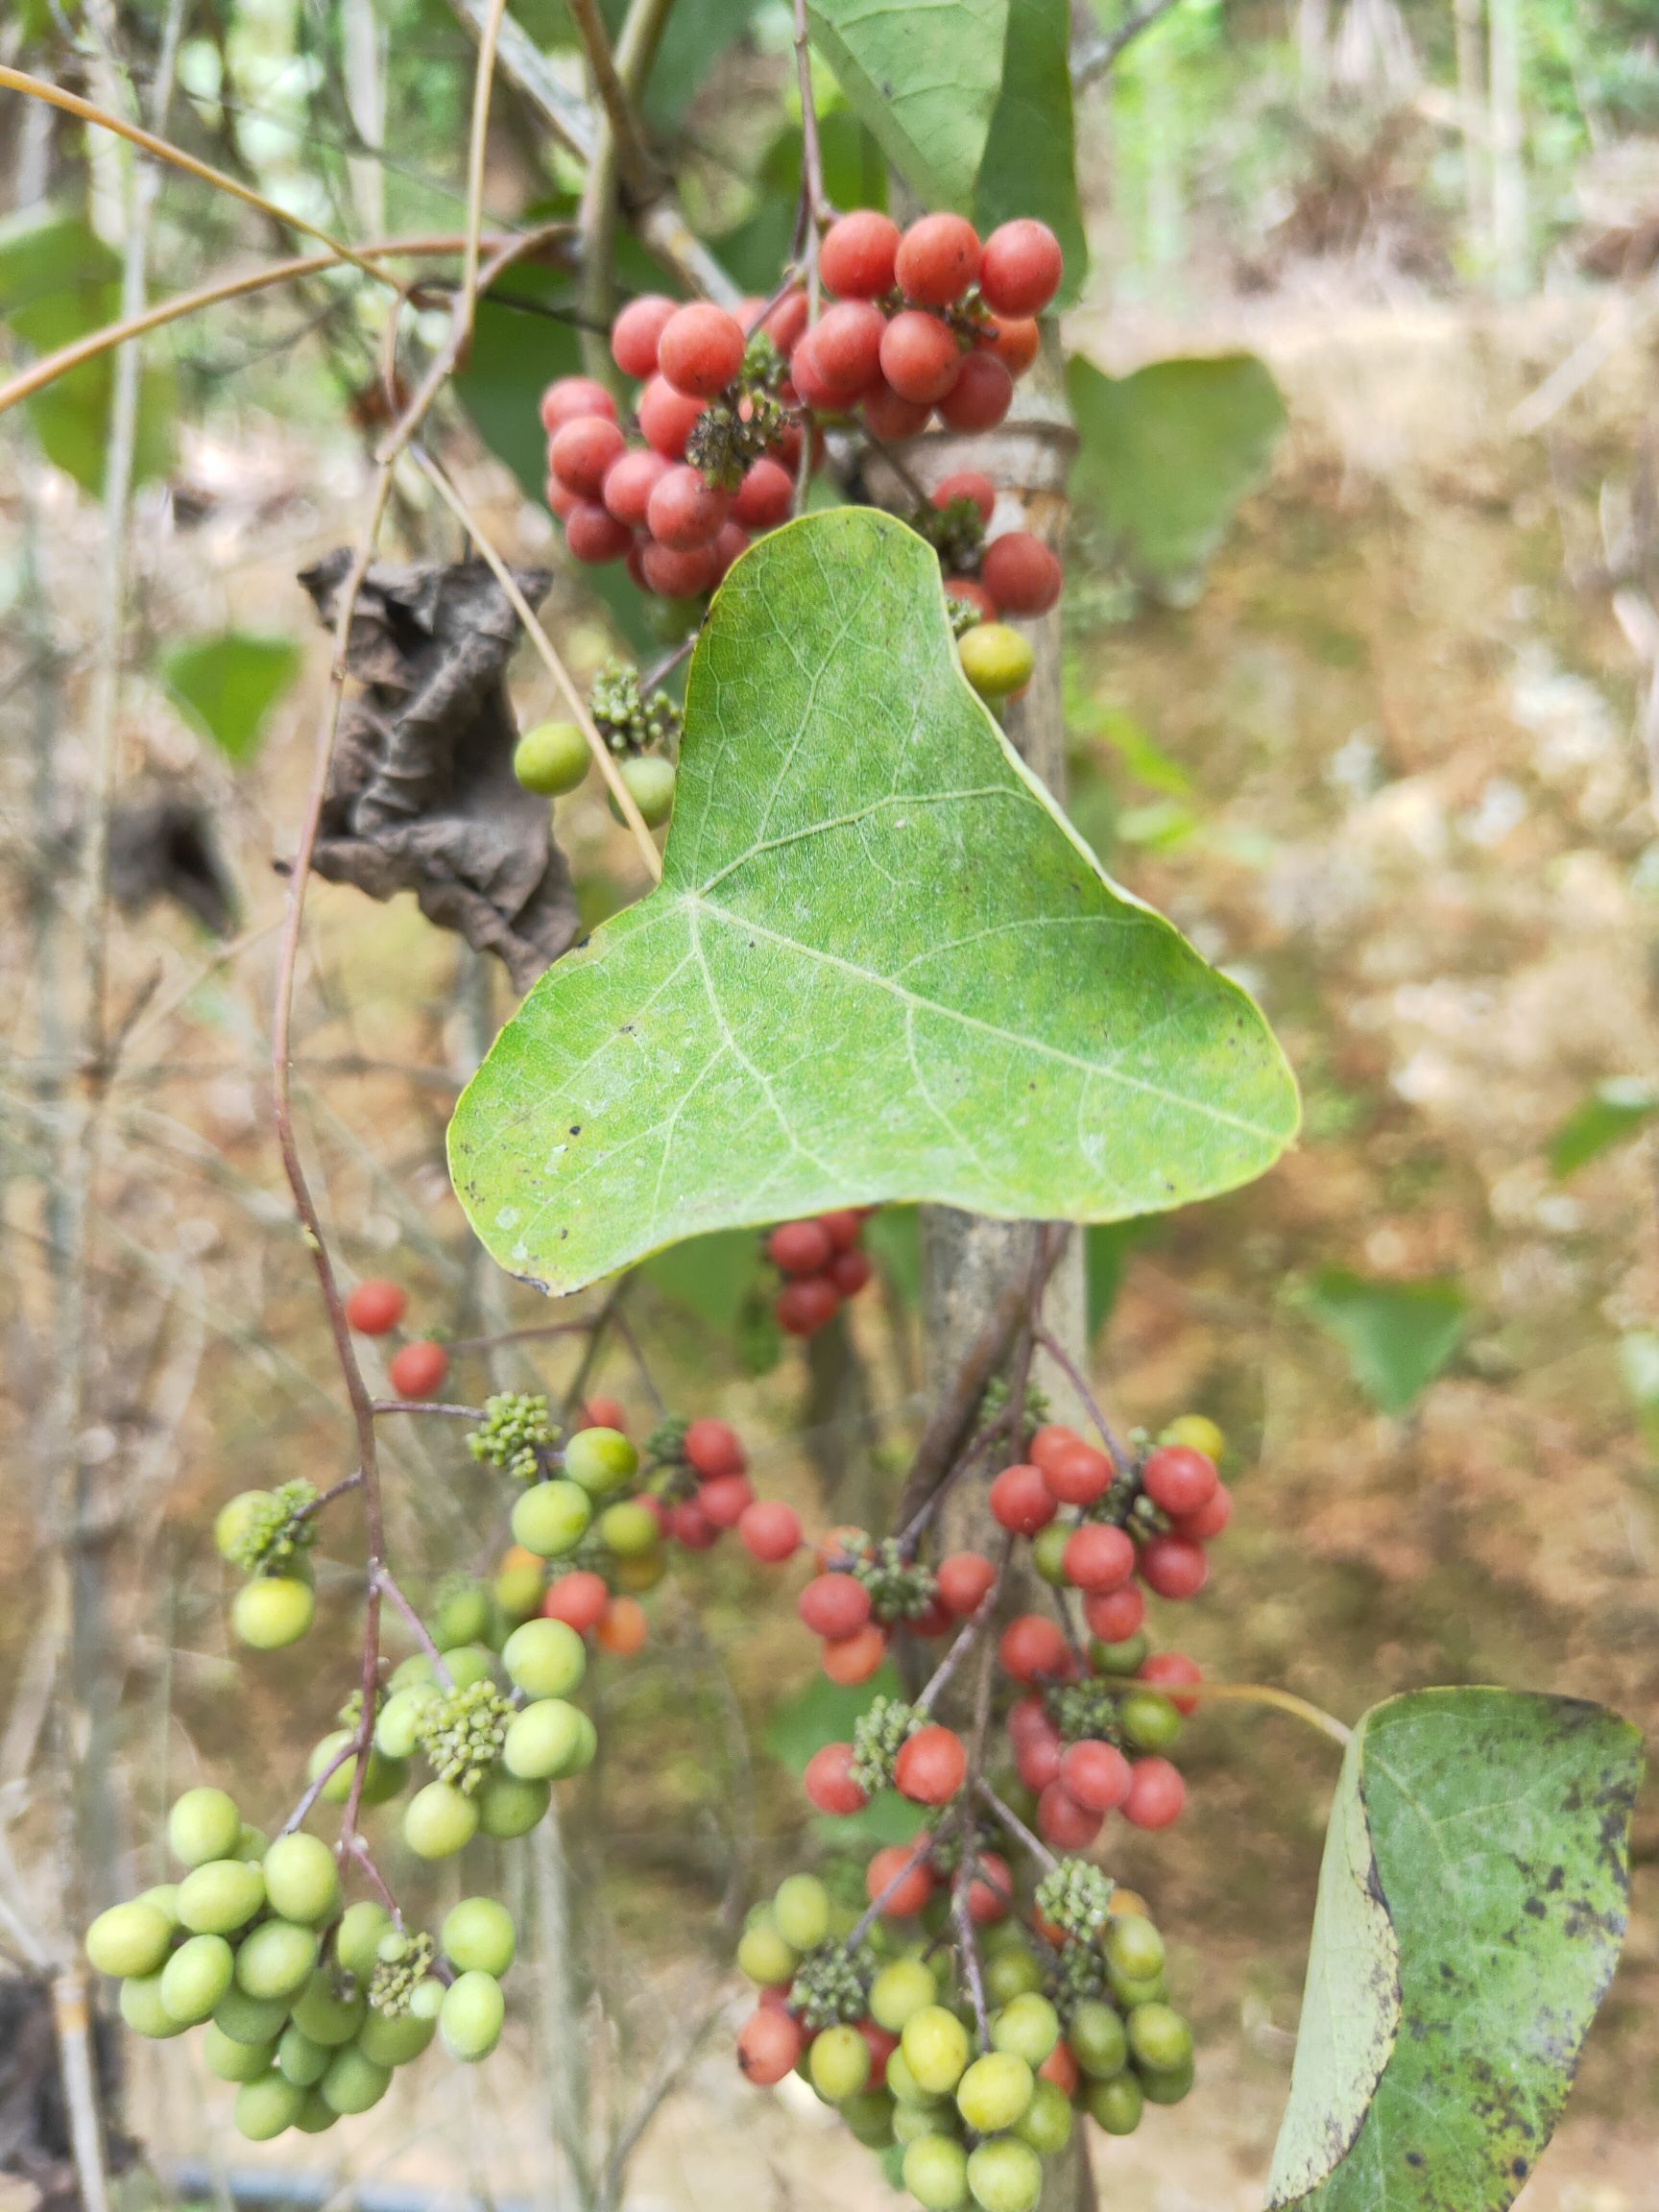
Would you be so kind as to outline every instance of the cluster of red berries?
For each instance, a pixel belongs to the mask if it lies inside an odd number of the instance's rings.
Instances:
[[[400,1346],[388,1362],[388,1380],[395,1394],[407,1401],[436,1398],[447,1379],[449,1360],[445,1347],[433,1338],[414,1338]],[[388,1334],[399,1327],[407,1309],[407,1295],[397,1284],[382,1278],[366,1278],[355,1286],[344,1302],[347,1323],[360,1334],[376,1337]]]
[[[872,1262],[861,1247],[864,1223],[873,1208],[849,1208],[781,1224],[766,1238],[765,1254],[785,1279],[776,1297],[774,1310],[779,1325],[785,1333],[805,1338],[815,1334],[831,1320],[843,1303],[862,1290],[871,1280]]]

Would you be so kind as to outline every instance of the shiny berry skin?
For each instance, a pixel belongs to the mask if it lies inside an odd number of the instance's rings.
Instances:
[[[872,1275],[872,1263],[867,1254],[858,1250],[835,1252],[826,1271],[829,1279],[842,1298],[852,1298],[867,1286]]]
[[[1168,1761],[1152,1756],[1133,1763],[1129,1789],[1121,1807],[1124,1818],[1135,1826],[1148,1831],[1168,1827],[1178,1818],[1186,1803],[1186,1786],[1180,1773]]]
[[[879,309],[866,301],[847,300],[828,309],[811,332],[812,361],[822,382],[849,402],[869,388],[879,373],[879,354],[887,322]]]
[[[961,1788],[966,1775],[967,1760],[965,1745],[952,1730],[938,1724],[929,1724],[917,1731],[901,1748],[895,1761],[894,1779],[900,1793],[917,1803],[938,1807],[950,1801]]]
[[[1063,1739],[1049,1723],[1040,1732],[1034,1731],[1020,1741],[1016,1747],[1016,1765],[1021,1781],[1026,1789],[1038,1793],[1060,1777],[1065,1749]]]
[[[540,1609],[542,1617],[563,1622],[582,1635],[595,1627],[610,1600],[610,1593],[601,1576],[587,1570],[575,1570],[553,1580],[545,1593]]]
[[[1029,641],[1004,623],[979,623],[958,640],[958,659],[963,674],[982,698],[995,701],[1020,694],[1029,682],[1034,664],[1034,651]]]
[[[1015,1533],[1031,1536],[1052,1520],[1058,1507],[1042,1473],[1030,1464],[1019,1463],[1001,1470],[989,1489],[989,1504],[993,1515],[1001,1527]]]
[[[966,1618],[976,1610],[996,1582],[996,1568],[991,1560],[976,1552],[963,1551],[951,1554],[939,1563],[936,1575],[939,1596],[956,1618]]]
[[[1214,1462],[1203,1453],[1182,1446],[1161,1446],[1148,1455],[1142,1471],[1142,1488],[1155,1504],[1173,1517],[1198,1513],[1212,1498],[1218,1483]]]
[[[1132,1583],[1113,1590],[1089,1594],[1084,1602],[1085,1620],[1092,1635],[1108,1645],[1122,1643],[1136,1634],[1145,1617],[1145,1600],[1141,1590]]]
[[[734,1475],[714,1478],[702,1485],[696,1503],[708,1519],[719,1529],[735,1528],[745,1511],[757,1501],[752,1487],[745,1476]]]
[[[581,416],[563,424],[554,434],[548,445],[548,465],[557,481],[586,500],[599,501],[605,475],[626,449],[623,434],[614,421],[599,416]]]
[[[819,269],[824,285],[841,300],[873,300],[892,290],[895,282],[895,259],[901,240],[900,228],[887,215],[866,208],[847,214],[830,226],[819,248]]]
[[[1019,1617],[1004,1629],[998,1647],[998,1658],[1005,1671],[1014,1679],[1029,1683],[1041,1677],[1063,1677],[1070,1671],[1070,1654],[1061,1630],[1055,1622],[1046,1615],[1027,1614]]]
[[[996,1852],[983,1851],[978,1854],[978,1867],[969,1886],[967,1899],[970,1917],[975,1925],[988,1925],[1006,1917],[1012,1906],[1014,1891],[1012,1873],[1005,1859]]]
[[[1035,361],[1041,349],[1041,335],[1038,324],[1033,319],[1006,319],[997,318],[993,331],[978,340],[981,349],[1002,362],[1017,380]]]
[[[1194,1513],[1172,1517],[1173,1533],[1192,1541],[1207,1542],[1219,1535],[1229,1524],[1232,1513],[1232,1494],[1226,1485],[1218,1482],[1208,1503]]]
[[[977,433],[993,428],[1006,417],[1013,398],[1013,379],[1007,368],[992,353],[981,349],[963,357],[953,385],[937,405],[941,421],[949,427],[962,433]]]
[[[945,307],[958,300],[978,275],[982,248],[976,230],[964,217],[950,213],[936,213],[923,217],[904,230],[895,256],[895,278],[907,299],[923,306]]]
[[[638,397],[637,412],[640,432],[652,449],[671,460],[683,460],[687,438],[703,410],[702,402],[676,392],[660,374],[649,381]]]
[[[792,1279],[781,1290],[775,1303],[775,1313],[780,1326],[785,1333],[805,1337],[814,1334],[833,1318],[841,1303],[840,1294],[826,1276],[814,1275]]]
[[[572,509],[580,502],[579,495],[569,491],[549,473],[545,481],[543,494],[544,502],[555,517],[562,521],[566,519]]]
[[[349,1325],[359,1334],[373,1336],[386,1334],[397,1326],[406,1310],[407,1297],[400,1286],[387,1280],[370,1278],[357,1284],[345,1300],[345,1312]]]
[[[671,466],[652,488],[647,506],[647,526],[656,541],[681,552],[711,544],[727,518],[730,503],[727,493],[708,485],[698,470],[686,465]]]
[[[652,541],[645,542],[639,553],[639,568],[647,589],[666,599],[696,598],[714,583],[717,561],[711,545],[683,551]]]
[[[825,1642],[821,1648],[820,1663],[824,1673],[831,1680],[844,1686],[867,1680],[882,1664],[886,1651],[886,1634],[878,1623],[871,1621],[850,1637]]]
[[[1063,252],[1053,232],[1039,220],[1024,218],[1003,223],[983,242],[977,278],[986,305],[998,316],[1031,317],[1039,315],[1054,297],[1063,274]]]
[[[637,529],[645,525],[649,495],[672,466],[663,456],[647,447],[625,451],[612,466],[605,476],[601,496],[606,509],[618,520]]]
[[[818,413],[842,414],[856,398],[856,388],[845,390],[826,376],[819,364],[815,344],[816,330],[808,329],[798,342],[790,357],[790,380],[802,404]]]
[[[1196,1596],[1209,1578],[1209,1564],[1202,1547],[1177,1535],[1158,1535],[1141,1547],[1137,1570],[1146,1585],[1158,1595],[1171,1600],[1185,1600]]]
[[[1094,1504],[1110,1486],[1114,1476],[1113,1463],[1105,1454],[1080,1441],[1051,1455],[1043,1472],[1050,1492],[1061,1503],[1083,1506]]]
[[[819,1274],[828,1264],[836,1248],[828,1229],[815,1217],[783,1223],[772,1231],[766,1241],[766,1256],[787,1276],[807,1276]]]
[[[781,353],[787,357],[792,351],[806,325],[809,309],[805,290],[796,289],[789,292],[766,313],[760,325],[770,335]]]
[[[1028,1456],[1031,1462],[1046,1472],[1052,1458],[1083,1441],[1074,1429],[1062,1424],[1046,1424],[1036,1431],[1028,1449]]]
[[[897,1844],[884,1847],[874,1854],[866,1869],[865,1886],[867,1899],[873,1904],[893,1884],[892,1891],[879,1910],[884,1917],[905,1917],[921,1910],[934,1890],[934,1877],[925,1859],[912,1865],[913,1846]]]
[[[431,1399],[442,1388],[448,1372],[448,1356],[443,1345],[428,1338],[405,1344],[395,1356],[389,1364],[388,1375],[392,1389],[397,1396],[409,1400]]]
[[[622,558],[634,544],[634,532],[596,500],[578,499],[565,517],[566,546],[574,559],[587,565],[602,565]]]
[[[888,386],[902,398],[930,406],[943,398],[954,385],[963,361],[953,332],[935,317],[914,309],[902,311],[889,322],[880,343],[880,369]]]
[[[717,534],[711,548],[714,558],[714,583],[720,583],[734,563],[748,548],[750,541],[749,533],[738,524],[729,519]]]
[[[758,1500],[745,1508],[736,1525],[739,1540],[752,1556],[763,1564],[779,1564],[790,1558],[801,1546],[800,1519],[792,1508],[779,1500]]]
[[[779,462],[765,455],[751,464],[731,502],[732,518],[751,529],[771,529],[788,518],[793,504],[794,483],[789,473]]]
[[[1041,1691],[1031,1690],[1018,1699],[1009,1711],[1006,1723],[1009,1738],[1016,1745],[1053,1728]]]
[[[1099,1833],[1104,1815],[1082,1805],[1067,1791],[1062,1782],[1056,1780],[1042,1791],[1037,1805],[1036,1825],[1043,1839],[1058,1851],[1069,1852],[1086,1849]]]
[[[816,1635],[832,1641],[852,1636],[868,1622],[871,1616],[871,1597],[864,1584],[849,1574],[824,1574],[811,1580],[801,1593],[796,1606],[802,1623]]]
[[[805,2030],[788,2011],[762,2003],[744,2024],[737,2036],[738,2065],[745,2079],[758,2087],[769,2087],[782,2080],[798,2064],[805,2047]]]
[[[559,378],[545,390],[539,404],[542,427],[550,438],[565,423],[584,416],[602,418],[615,422],[617,406],[610,392],[595,380],[578,376]]]
[[[862,1809],[869,1802],[865,1792],[852,1777],[854,1747],[850,1743],[835,1743],[823,1746],[808,1762],[804,1774],[804,1790],[809,1801],[820,1811],[837,1816],[847,1816]]]
[[[902,396],[884,381],[863,397],[862,409],[865,421],[872,435],[885,443],[897,443],[918,435],[927,425],[931,410],[929,402],[913,400]]]
[[[1058,601],[1064,577],[1058,558],[1031,533],[1015,530],[990,542],[981,560],[980,578],[1002,613],[1025,616],[1046,613]]]
[[[1070,1532],[1062,1560],[1066,1576],[1072,1585],[1089,1593],[1116,1591],[1129,1582],[1135,1571],[1136,1558],[1134,1543],[1122,1529],[1100,1524],[1086,1524]]]
[[[1085,1739],[1067,1746],[1061,1760],[1059,1777],[1068,1793],[1088,1811],[1103,1814],[1122,1805],[1131,1785],[1131,1764],[1117,1746],[1100,1740]]]
[[[743,329],[729,312],[709,302],[694,302],[677,309],[662,327],[658,344],[658,371],[678,393],[706,400],[716,397],[735,378],[741,367],[745,346]]]
[[[944,590],[949,598],[960,600],[973,607],[985,621],[995,621],[998,611],[989,596],[975,581],[961,577],[947,577],[944,581]]]
[[[667,1533],[685,1549],[695,1552],[711,1549],[718,1540],[720,1529],[696,1501],[681,1501],[667,1509]]]
[[[746,1454],[736,1433],[726,1422],[710,1417],[702,1417],[688,1424],[681,1446],[685,1459],[698,1477],[704,1479],[744,1474],[747,1468]]]
[[[660,342],[663,329],[676,313],[676,303],[662,295],[646,294],[631,301],[619,311],[613,325],[611,347],[613,358],[623,374],[641,383],[657,373]]]
[[[976,470],[960,470],[948,475],[933,488],[930,496],[931,504],[940,510],[956,500],[966,499],[972,501],[982,522],[989,522],[996,501],[996,489],[989,478]]]

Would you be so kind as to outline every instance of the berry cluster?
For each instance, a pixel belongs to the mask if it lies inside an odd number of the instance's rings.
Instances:
[[[873,1265],[861,1246],[864,1223],[873,1208],[841,1209],[781,1224],[766,1238],[765,1254],[784,1279],[773,1307],[781,1329],[801,1338],[812,1335],[829,1323],[846,1301],[863,1289],[871,1279]]]
[[[235,1802],[219,1789],[195,1787],[175,1801],[167,1835],[183,1875],[99,1914],[86,1934],[85,1952],[96,1971],[121,1978],[120,2009],[130,2027],[147,2037],[169,2038],[201,2025],[208,2072],[237,2087],[233,2121],[245,2138],[265,2142],[291,2128],[314,2134],[380,2102],[396,2068],[419,2056],[437,2034],[451,2056],[470,2063],[488,2056],[499,2038],[505,2013],[500,1980],[513,1962],[517,1936],[506,1908],[485,1896],[466,1898],[449,1911],[437,1936],[410,1932],[378,1901],[343,1904],[336,1855],[320,1838],[295,1827],[271,1841],[244,1822]]]
[[[816,1547],[817,1575],[802,1589],[797,1609],[804,1625],[822,1640],[821,1662],[826,1675],[844,1686],[868,1679],[883,1662],[892,1631],[902,1626],[929,1639],[945,1634],[960,1617],[956,1601],[968,1586],[952,1576],[948,1583],[955,1597],[946,1595],[949,1559],[935,1573],[894,1539],[876,1540],[862,1528],[844,1527],[831,1530]],[[988,1561],[979,1561],[987,1576],[980,1597],[996,1575]]]
[[[596,731],[617,759],[618,773],[648,827],[659,827],[671,814],[676,778],[673,752],[677,752],[681,727],[680,711],[668,693],[659,687],[646,693],[637,668],[615,659],[603,662],[590,686],[589,706]],[[520,736],[512,759],[516,778],[524,788],[553,798],[572,793],[583,781],[592,759],[587,738],[575,722],[548,721],[534,726]]]

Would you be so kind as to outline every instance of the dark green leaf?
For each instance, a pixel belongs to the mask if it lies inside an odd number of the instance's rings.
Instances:
[[[1091,1225],[1085,1232],[1087,1326],[1091,1342],[1108,1319],[1116,1304],[1127,1264],[1133,1251],[1154,1239],[1159,1226],[1157,1216]]]
[[[1405,1411],[1449,1362],[1467,1327],[1467,1304],[1459,1286],[1448,1279],[1408,1282],[1370,1281],[1339,1268],[1322,1271],[1303,1293],[1307,1311],[1344,1348],[1355,1380],[1382,1411],[1394,1416]]]
[[[1142,584],[1170,595],[1188,592],[1219,544],[1238,504],[1265,478],[1285,420],[1283,402],[1268,370],[1254,356],[1242,354],[1159,362],[1119,380],[1105,375],[1080,355],[1068,362],[1067,392],[1081,445],[1071,482],[1077,505],[1100,526],[1116,554]]]
[[[1290,2094],[1268,2185],[1268,2206],[1306,2212],[1503,2212],[1530,2175],[1560,2115],[1585,2033],[1614,1972],[1628,1908],[1627,1827],[1643,1763],[1638,1732],[1603,1707],[1479,1688],[1427,1691],[1388,1701],[1365,1716],[1349,1746],[1329,1828]]]
[[[735,566],[718,594],[690,666],[677,809],[661,887],[557,963],[510,1022],[458,1105],[449,1139],[454,1183],[477,1232],[505,1267],[553,1287],[572,1288],[684,1236],[864,1201],[936,1200],[1008,1217],[1107,1219],[1164,1209],[1250,1179],[1276,1159],[1297,1125],[1296,1091],[1276,1043],[1248,997],[1206,966],[1168,923],[1121,894],[1104,876],[964,682],[950,636],[936,558],[902,523],[870,510],[842,507],[763,538]]]
[[[927,205],[972,212],[974,187],[1001,84],[1010,0],[807,0],[812,36],[851,104],[901,175]]]
[[[922,1273],[920,1221],[914,1207],[884,1207],[869,1218],[864,1233],[864,1245],[902,1304],[914,1308],[921,1304]]]
[[[1600,1084],[1573,1112],[1551,1138],[1547,1156],[1552,1176],[1563,1180],[1607,1150],[1637,1133],[1659,1113],[1659,1093],[1638,1078],[1620,1078]]]
[[[300,672],[302,655],[293,638],[228,632],[179,643],[162,654],[159,665],[162,681],[176,701],[230,760],[240,763],[251,759],[258,749],[268,714]]]
[[[977,179],[973,213],[982,235],[1014,217],[1034,217],[1046,223],[1059,240],[1065,258],[1065,273],[1057,305],[1067,305],[1078,296],[1088,270],[1088,247],[1077,192],[1070,54],[1070,0],[1022,0],[1009,11],[1001,88],[992,118]]]

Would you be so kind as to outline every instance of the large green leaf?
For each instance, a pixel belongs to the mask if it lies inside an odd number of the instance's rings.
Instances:
[[[843,508],[806,517],[762,541],[738,562],[717,596],[690,666],[678,803],[661,884],[544,975],[461,1098],[450,1131],[451,1173],[479,1236],[507,1268],[563,1292],[686,1235],[863,1201],[933,1199],[1001,1216],[1105,1219],[1173,1207],[1260,1174],[1294,1135],[1298,1101],[1284,1057],[1249,998],[1209,969],[1170,925],[1111,884],[960,676],[934,556],[904,524],[870,510]]]
[[[1339,1268],[1323,1270],[1304,1291],[1304,1302],[1312,1318],[1343,1346],[1355,1380],[1382,1412],[1392,1415],[1403,1413],[1442,1370],[1457,1348],[1467,1325],[1467,1302],[1455,1282],[1435,1279],[1414,1282],[1372,1281]]]
[[[229,632],[176,643],[161,656],[160,671],[164,684],[179,704],[228,758],[239,763],[252,758],[258,749],[267,716],[299,673],[302,656],[297,643],[289,637]]]
[[[1159,361],[1122,379],[1110,378],[1080,355],[1068,362],[1067,395],[1081,443],[1070,484],[1078,507],[1096,520],[1124,565],[1148,587],[1173,596],[1189,592],[1218,545],[1238,503],[1264,479],[1286,420],[1283,403],[1268,369],[1253,355]]]
[[[1613,1974],[1627,1914],[1627,1825],[1643,1762],[1638,1732],[1603,1708],[1576,1701],[1476,1688],[1427,1691],[1390,1700],[1365,1716],[1349,1746],[1329,1828],[1291,2090],[1269,2181],[1268,2205],[1307,2212],[1503,2212],[1531,2172],[1558,2119],[1586,2031]]]
[[[1065,275],[1057,304],[1066,305],[1078,297],[1088,267],[1088,247],[1077,192],[1070,50],[1070,15],[1069,0],[1022,0],[1009,11],[1001,88],[992,119],[977,177],[973,214],[983,234],[1011,218],[1029,216],[1045,221],[1057,236],[1065,255]]]
[[[929,204],[972,212],[975,183],[1001,88],[1010,0],[807,0],[813,40],[829,62],[853,108],[912,189]]]

